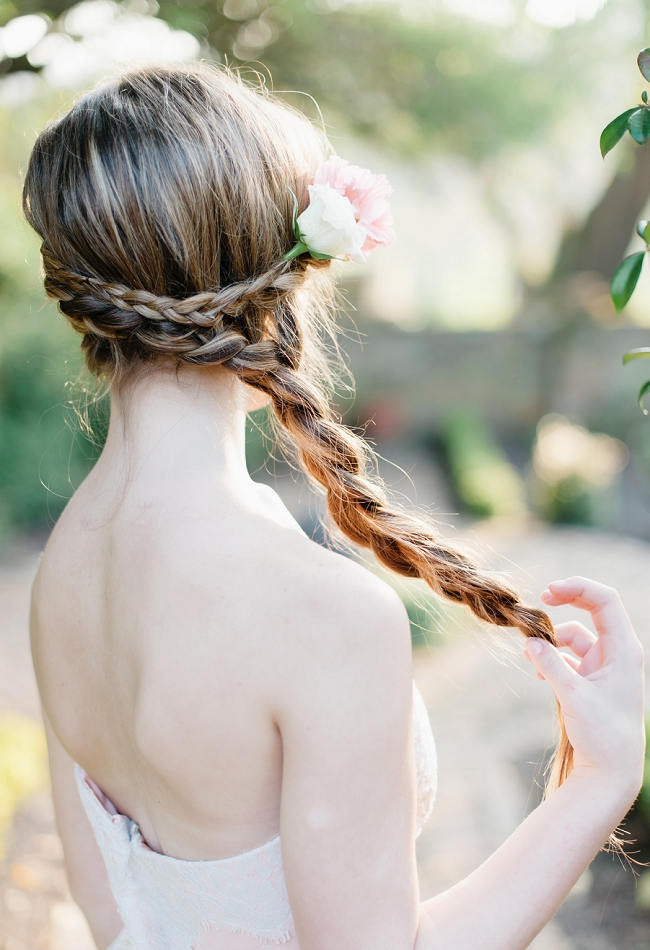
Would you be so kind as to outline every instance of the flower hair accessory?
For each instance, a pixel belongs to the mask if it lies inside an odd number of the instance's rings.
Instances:
[[[297,215],[298,203],[294,194],[294,208],[293,229],[297,242],[282,260],[290,260],[305,253],[316,259],[343,259],[365,263],[367,253],[380,245],[386,246],[394,240],[395,234],[388,199],[393,191],[385,175],[373,173],[336,156],[322,163],[316,171],[313,183],[308,186],[309,202],[302,214]]]

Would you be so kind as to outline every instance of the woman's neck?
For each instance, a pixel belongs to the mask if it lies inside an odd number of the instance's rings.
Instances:
[[[177,492],[180,486],[191,487],[205,480],[219,489],[220,494],[232,497],[253,492],[256,485],[247,471],[245,449],[245,427],[250,391],[231,371],[219,366],[188,366],[176,371],[165,368],[158,368],[127,383],[112,387],[109,429],[104,447],[96,466],[116,479],[124,478],[142,480]]]

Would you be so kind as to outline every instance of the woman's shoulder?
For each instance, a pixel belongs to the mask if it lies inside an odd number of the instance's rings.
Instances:
[[[219,596],[218,585],[214,584],[215,577],[227,578],[231,571],[249,587],[251,604],[263,593],[269,615],[276,609],[286,617],[287,606],[311,628],[334,622],[372,620],[388,612],[406,614],[401,599],[393,587],[375,572],[350,556],[309,537],[272,487],[259,483],[259,503],[251,513],[233,520],[225,531],[219,515],[194,520],[191,530],[181,523],[174,531],[168,523],[163,529],[168,535],[163,544],[175,570],[182,571],[182,564],[190,565],[192,571],[208,579]]]
[[[267,496],[270,517],[252,518],[230,550],[231,557],[225,557],[220,545],[201,544],[200,555],[185,556],[177,548],[173,556],[192,568],[194,591],[199,587],[207,595],[202,599],[205,622],[224,614],[224,597],[228,598],[227,616],[237,619],[238,642],[235,650],[257,683],[270,685],[277,672],[277,689],[286,690],[291,679],[304,679],[308,668],[315,670],[358,663],[360,669],[375,661],[378,650],[389,656],[395,650],[403,657],[411,652],[410,627],[407,611],[396,589],[376,572],[346,554],[313,540],[300,529],[276,494],[270,489]],[[224,648],[221,637],[214,639],[215,651]]]
[[[282,671],[279,679],[282,704],[291,702],[291,683],[295,691],[303,691],[314,678],[323,679],[328,675],[333,688],[352,679],[359,682],[359,689],[363,693],[363,679],[384,667],[398,677],[406,670],[410,678],[412,654],[410,622],[406,608],[396,589],[373,571],[350,557],[308,539],[296,544],[291,561],[291,567],[281,588],[285,607],[292,615],[292,636],[282,637],[274,646],[277,664],[273,667]]]
[[[390,620],[406,615],[406,610],[400,597],[393,587],[372,570],[350,557],[313,542],[314,549],[310,551],[311,566],[317,570],[310,570],[307,558],[304,563],[305,576],[304,581],[310,600],[318,600],[320,608],[319,614],[329,623],[337,622],[344,627],[350,622],[370,626],[386,617]]]
[[[370,719],[402,721],[410,712],[413,678],[411,629],[407,610],[397,591],[386,581],[365,566],[337,552],[321,547],[319,551],[306,552],[298,575],[297,622],[291,637],[282,638],[273,647],[274,656],[264,690],[272,718],[285,740],[290,743],[306,730],[317,729],[316,723],[347,720],[367,725]]]
[[[292,603],[297,614],[302,614],[310,629],[320,630],[325,626],[334,635],[337,629],[346,629],[350,623],[370,625],[386,616],[390,620],[406,618],[406,610],[397,591],[376,572],[351,556],[314,540],[301,530],[276,493],[268,486],[263,486],[270,512],[278,519],[271,525],[267,524],[267,551],[261,549],[260,555],[276,578],[279,604]],[[269,543],[269,538],[275,534],[278,544]],[[284,531],[292,527],[296,530]]]

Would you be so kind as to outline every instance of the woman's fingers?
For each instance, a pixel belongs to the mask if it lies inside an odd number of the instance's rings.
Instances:
[[[638,646],[638,639],[618,593],[614,588],[581,576],[573,576],[565,579],[550,582],[546,591],[541,594],[542,598],[548,605],[570,604],[586,610],[591,614],[600,639],[603,658],[604,662],[613,659],[618,651],[634,646]]]
[[[543,638],[532,637],[526,642],[525,654],[531,661],[536,669],[550,684],[560,699],[569,694],[582,679],[564,654]]]
[[[553,624],[558,645],[569,647],[577,656],[582,657],[590,650],[597,641],[596,635],[583,624],[579,621],[568,621],[558,624]]]
[[[570,654],[562,653],[564,660],[572,666],[576,671],[581,672],[582,661],[576,657],[571,656]]]
[[[560,655],[563,659],[565,661],[577,671],[583,673],[581,667],[582,661],[578,658],[564,652],[560,651]],[[536,675],[539,680],[543,680],[546,678],[541,671],[537,671]]]

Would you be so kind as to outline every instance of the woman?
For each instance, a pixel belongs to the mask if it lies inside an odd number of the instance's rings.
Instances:
[[[391,504],[371,467],[373,452],[331,410],[332,257],[357,257],[391,238],[385,180],[327,157],[327,141],[304,117],[227,70],[202,64],[178,69],[151,67],[131,71],[89,93],[37,137],[24,186],[24,214],[41,237],[46,289],[78,332],[89,369],[111,390],[110,426],[101,456],[60,517],[42,556],[31,599],[32,650],[48,741],[54,801],[70,885],[100,949],[246,950],[283,943],[301,950],[416,950],[526,947],[606,840],[621,848],[613,833],[640,791],[644,749],[642,648],[615,590],[580,576],[552,582],[543,597],[548,605],[571,603],[592,613],[598,635],[576,622],[559,626],[435,537],[427,522]],[[358,563],[307,538],[274,491],[250,479],[243,450],[246,413],[270,402],[285,449],[293,450],[316,488],[326,492],[332,532],[368,548],[398,574],[423,577],[440,595],[468,605],[480,619],[522,630],[539,677],[547,679],[566,718],[545,799],[488,861],[458,885],[425,902],[419,900],[414,841],[431,809],[436,783],[435,746],[421,698],[414,686],[407,611],[393,589]]]

